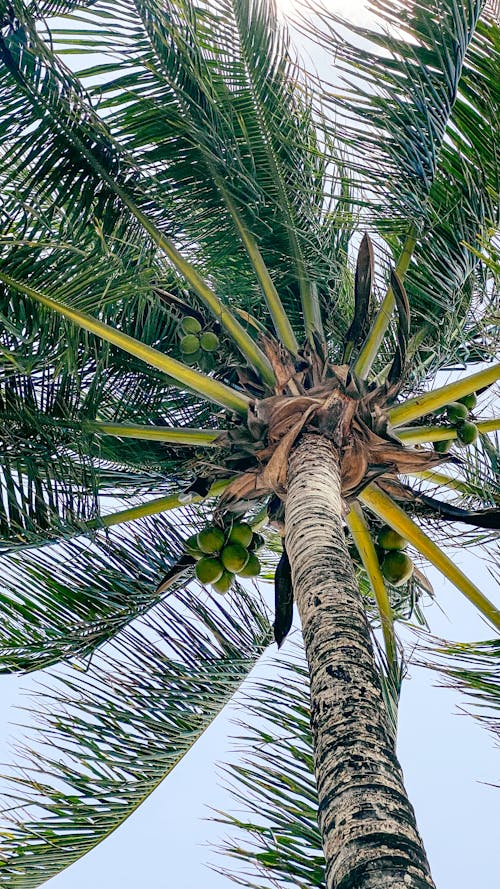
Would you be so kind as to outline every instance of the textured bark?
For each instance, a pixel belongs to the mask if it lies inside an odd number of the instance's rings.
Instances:
[[[290,457],[286,509],[286,545],[292,569],[294,593],[300,615],[311,680],[311,715],[319,805],[319,821],[327,864],[326,889],[429,889],[434,886],[413,811],[404,787],[402,773],[392,743],[374,659],[366,616],[347,549],[343,530],[338,460],[332,443],[318,436],[305,435]]]

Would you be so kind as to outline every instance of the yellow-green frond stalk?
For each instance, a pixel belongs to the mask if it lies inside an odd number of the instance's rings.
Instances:
[[[435,470],[424,470],[422,471],[408,472],[409,476],[428,481],[436,485],[444,486],[457,491],[466,495],[470,495],[475,493],[475,490],[472,486],[461,480],[453,478],[444,473],[439,472]]]
[[[214,483],[205,496],[191,492],[178,492],[162,497],[153,499],[145,503],[126,509],[117,511],[89,521],[83,527],[93,531],[102,528],[106,528],[169,511],[193,503],[198,503],[211,498],[218,497],[229,484],[230,479],[221,479]]]
[[[267,357],[234,316],[228,307],[224,305],[202,277],[194,266],[186,260],[175,246],[134,203],[123,189],[115,185],[115,190],[131,211],[141,223],[154,242],[165,254],[176,269],[202,300],[213,315],[226,330],[242,354],[267,384],[273,386],[275,382],[275,376]]]
[[[85,429],[100,434],[110,435],[118,437],[131,438],[156,441],[173,444],[204,447],[217,446],[217,439],[224,434],[224,430],[205,430],[185,427],[175,428],[170,428],[162,426],[144,426],[132,424],[113,424],[101,422],[85,423]]]
[[[76,325],[112,344],[167,374],[178,388],[188,388],[207,400],[215,403],[229,410],[242,414],[247,414],[249,401],[248,397],[224,384],[209,377],[193,369],[99,320],[48,296],[0,272],[0,280],[17,291],[28,295],[39,303],[71,321]]]
[[[491,385],[500,379],[500,363],[490,366],[484,370],[451,383],[430,392],[426,392],[392,408],[388,412],[391,423],[396,428],[428,414],[435,410],[474,392],[480,389]]]
[[[392,610],[382,574],[380,569],[377,554],[371,536],[369,527],[363,515],[360,505],[355,502],[347,516],[347,523],[360,556],[374,594],[379,612],[387,659],[389,665],[397,666],[397,651]]]
[[[496,629],[500,631],[500,612],[475,585],[444,553],[397,504],[392,501],[376,484],[372,483],[359,495],[360,500],[374,513],[404,537],[452,583],[456,586]]]
[[[456,428],[449,426],[422,426],[420,427],[399,427],[396,433],[399,439],[407,445],[412,445],[436,441],[455,440],[459,436]],[[481,421],[476,424],[479,433],[486,434],[500,429],[500,418],[494,418],[486,421]]]
[[[223,184],[217,180],[224,197],[225,202],[236,226],[263,293],[277,335],[281,342],[293,355],[297,355],[299,347],[292,328],[281,301],[278,293],[263,259],[257,244],[253,236],[246,227],[235,205]]]

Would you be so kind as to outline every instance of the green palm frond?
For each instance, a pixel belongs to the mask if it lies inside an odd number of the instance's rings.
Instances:
[[[270,629],[261,602],[241,590],[225,602],[188,591],[156,606],[149,615],[122,632],[111,645],[94,657],[86,673],[68,669],[50,678],[35,696],[37,709],[41,712],[40,732],[31,737],[20,769],[11,773],[4,797],[8,822],[2,834],[2,886],[32,889],[56,874],[104,840],[150,795],[231,699],[270,639]]]
[[[464,695],[467,711],[473,714],[491,732],[497,741],[500,737],[500,643],[498,639],[484,640],[477,642],[460,643],[432,638],[421,642],[418,649],[417,662],[441,675],[444,679],[446,686],[456,689]]]
[[[402,254],[410,227],[418,235],[406,282],[414,329],[433,319],[436,323],[428,327],[422,359],[432,360],[434,369],[455,363],[458,355],[475,360],[491,355],[496,345],[493,331],[481,330],[480,317],[486,314],[491,292],[468,245],[475,243],[498,226],[499,169],[497,156],[484,132],[497,132],[500,115],[498,29],[491,23],[477,23],[482,3],[393,2],[371,2],[372,11],[379,16],[380,31],[346,24],[331,12],[320,11],[314,36],[323,46],[330,47],[335,61],[333,86],[326,88],[326,101],[336,109],[335,133],[351,152],[346,162],[363,196],[368,190],[373,199],[360,212],[386,238],[396,261]],[[387,321],[393,302],[383,304]],[[358,372],[366,372],[365,362],[358,362]],[[379,348],[379,362],[385,361],[384,350]],[[376,342],[380,348],[382,328]],[[338,109],[345,110],[339,122]]]
[[[92,531],[80,525],[80,535],[49,546],[4,554],[0,562],[2,621],[0,636],[0,672],[30,671],[70,658],[85,659],[138,615],[152,608],[158,601],[157,587],[159,580],[183,553],[182,540],[203,527],[203,508],[185,507],[176,512],[175,523],[164,515],[146,516],[127,523]],[[183,587],[194,578],[192,571],[179,581]]]
[[[180,219],[197,244],[203,245],[204,255],[227,292],[234,288],[262,315],[250,263],[237,243],[244,229],[251,234],[297,334],[304,336],[301,301],[307,327],[322,332],[314,286],[323,279],[329,280],[341,266],[332,248],[341,234],[333,200],[330,167],[336,152],[325,134],[326,152],[318,137],[319,120],[312,110],[312,96],[291,50],[286,28],[279,23],[271,3],[223,2],[217,14],[208,8],[194,10],[188,3],[167,7],[155,2],[126,4],[111,22],[106,3],[94,4],[87,19],[93,30],[57,34],[60,45],[109,55],[110,43],[99,37],[98,26],[101,14],[117,40],[119,60],[89,71],[89,84],[98,72],[107,80],[96,92],[105,96],[101,106],[110,127],[134,158],[148,159],[154,172],[147,193],[171,193]],[[235,225],[233,210],[242,220]]]
[[[336,133],[350,149],[353,167],[361,189],[369,183],[374,198],[370,206],[387,219],[399,218],[405,230],[408,219],[417,221],[424,217],[428,194],[434,181],[443,142],[457,94],[467,52],[475,31],[483,3],[478,0],[433,2],[371,0],[370,7],[381,26],[376,30],[346,22],[330,11],[318,10],[319,24],[313,32],[319,42],[334,53],[338,88],[334,85],[326,96],[337,112],[342,108],[346,118]]]
[[[242,760],[225,769],[227,784],[241,814],[237,816],[219,812],[213,819],[229,827],[236,840],[230,839],[219,848],[225,859],[232,858],[238,863],[232,868],[226,864],[217,866],[218,871],[239,885],[254,889],[267,889],[284,885],[295,886],[301,889],[325,889],[325,864],[317,818],[318,801],[314,775],[312,740],[309,719],[310,706],[307,668],[304,662],[302,649],[296,650],[273,663],[273,675],[268,679],[254,682],[244,695],[245,717],[238,724],[238,746],[243,754]]]
[[[139,169],[124,152],[93,109],[78,80],[62,65],[25,14],[19,29],[23,35],[20,41],[10,35],[0,40],[0,59],[3,63],[0,95],[4,95],[4,112],[0,122],[0,133],[5,141],[3,186],[7,194],[11,191],[19,201],[19,194],[33,191],[46,201],[60,199],[74,225],[82,226],[96,217],[106,230],[120,219],[123,228],[135,234],[142,229],[148,241],[156,245],[216,318],[227,330],[248,361],[272,384],[274,376],[267,360],[259,347],[216,294],[191,261],[187,259],[164,231],[164,220],[144,186],[141,191]],[[180,237],[175,211],[170,213],[172,233]],[[23,128],[12,127],[12,114],[18,120],[23,111]],[[67,208],[65,200],[70,191],[74,200]],[[26,155],[27,132],[30,150]],[[5,215],[10,217],[8,200]]]

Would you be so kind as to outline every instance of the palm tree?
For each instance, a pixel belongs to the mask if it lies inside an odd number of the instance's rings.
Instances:
[[[265,542],[263,561],[275,566],[274,638],[281,645],[289,629],[294,599],[301,619],[309,683],[319,822],[328,888],[434,886],[394,749],[397,703],[404,663],[393,623],[411,619],[430,585],[405,551],[406,544],[440,569],[497,630],[500,611],[440,549],[452,523],[460,523],[460,544],[491,541],[498,527],[498,451],[489,436],[500,424],[488,411],[490,387],[496,382],[495,234],[498,229],[499,30],[474,0],[372,1],[383,31],[350,27],[320,8],[308,30],[335,62],[332,84],[304,72],[272,5],[262,0],[76,2],[72,0],[13,1],[2,4],[0,52],[2,366],[2,671],[19,673],[64,664],[39,704],[43,736],[11,779],[1,873],[5,887],[35,887],[102,841],[154,790],[237,690],[273,637],[261,596],[235,576],[256,576],[262,566],[254,551]],[[63,60],[88,54],[90,65],[76,76]],[[442,369],[457,369],[454,381],[440,386],[435,375]],[[384,650],[369,629],[380,626]]]

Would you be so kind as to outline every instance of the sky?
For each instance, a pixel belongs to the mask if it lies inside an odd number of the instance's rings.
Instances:
[[[438,889],[468,889],[472,886],[493,885],[498,878],[498,852],[500,837],[499,792],[487,782],[498,782],[498,753],[489,734],[472,719],[459,713],[460,697],[451,691],[436,687],[437,677],[411,666],[401,699],[398,750],[406,782]],[[206,863],[216,861],[208,845],[220,838],[220,827],[209,822],[209,807],[230,810],[233,802],[221,786],[217,765],[230,755],[235,710],[228,707],[168,778],[131,818],[99,848],[62,874],[46,883],[47,889],[134,889],[144,886],[154,889],[189,889],[200,884],[206,889],[228,889],[229,880],[207,868]],[[436,573],[428,570],[440,603],[427,610],[434,634],[465,641],[489,637],[489,632],[467,601]],[[12,761],[6,743],[19,735],[9,723],[21,721],[14,707],[23,701],[17,680],[0,676],[0,761]],[[491,598],[493,594],[491,577],[476,558],[462,558],[461,566]],[[360,21],[364,18],[362,2],[354,0],[334,3],[330,4]],[[266,659],[258,667],[260,676],[268,670]],[[284,13],[288,13],[292,0],[282,0]]]

